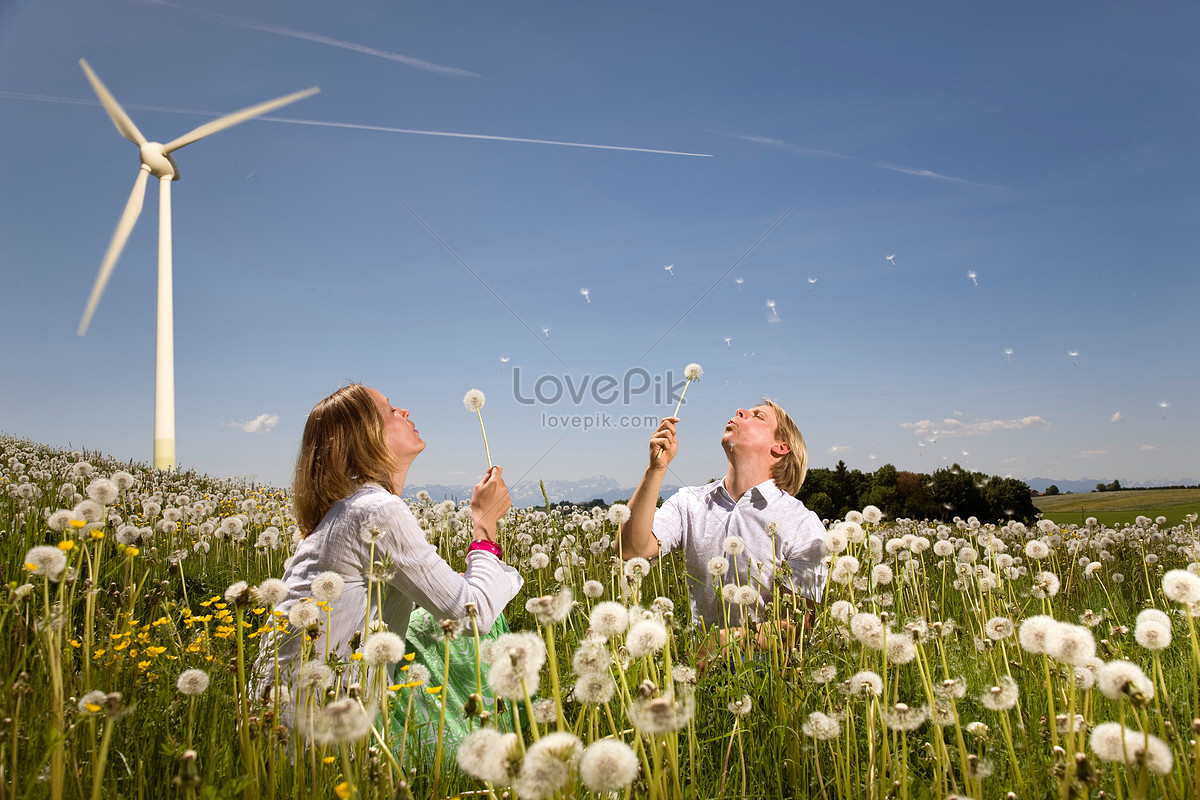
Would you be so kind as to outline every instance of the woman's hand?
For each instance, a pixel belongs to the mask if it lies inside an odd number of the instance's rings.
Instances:
[[[495,542],[498,519],[503,517],[512,504],[508,489],[501,476],[502,470],[500,466],[492,466],[485,474],[483,478],[474,488],[471,501],[471,506],[474,525],[473,535],[474,539],[487,539]]]

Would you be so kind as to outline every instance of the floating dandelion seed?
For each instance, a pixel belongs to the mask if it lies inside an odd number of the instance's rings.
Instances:
[[[1012,347],[1008,347],[1004,349],[1004,353],[1006,357],[1007,363],[1011,363],[1012,356],[1014,351]]]
[[[1158,404],[1162,411],[1162,418],[1166,420],[1166,409],[1169,407],[1169,403],[1165,402],[1159,402]]]
[[[768,322],[776,322],[780,320],[778,315],[775,301],[769,299],[766,301],[766,305],[770,312],[768,318]]]
[[[727,345],[727,347],[731,348],[731,337],[725,336],[724,340]]]
[[[550,327],[543,327],[542,330],[547,339],[551,329]]]
[[[1072,358],[1074,365],[1076,366],[1078,365],[1077,361],[1078,351],[1068,351],[1068,356]]]
[[[977,273],[972,270],[967,272],[967,275],[972,281],[976,287],[978,286],[977,277]]]
[[[1118,411],[1113,414],[1110,418],[1110,422],[1114,423],[1118,423],[1124,420],[1123,414]]]
[[[664,270],[668,272],[671,277],[675,277],[673,270],[673,263],[668,265],[664,266]]]
[[[511,359],[507,356],[501,356],[500,359],[502,372],[505,368],[505,364]]]
[[[740,293],[742,289],[742,286],[744,282],[743,278],[739,276],[734,280],[738,288],[738,292]]]
[[[896,267],[894,259],[895,255],[894,254],[886,256],[886,260],[890,262],[892,267]]]
[[[810,293],[814,284],[818,282],[818,278],[810,277],[807,280]]]
[[[590,290],[587,288],[580,288],[579,293],[584,297],[590,305]]]
[[[483,392],[477,389],[470,389],[463,398],[465,409],[472,413],[476,413],[479,419],[483,436],[485,447],[485,452],[489,465],[489,469],[493,466],[490,457],[490,451],[488,447],[486,436],[486,432],[483,425],[481,410],[485,403],[485,396]]]

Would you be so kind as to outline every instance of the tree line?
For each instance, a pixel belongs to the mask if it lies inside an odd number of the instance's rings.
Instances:
[[[901,470],[888,463],[871,473],[849,468],[840,460],[834,468],[809,468],[805,482],[796,496],[822,519],[838,519],[850,511],[874,505],[891,518],[932,519],[949,521],[955,518],[977,517],[981,522],[1034,521],[1038,512],[1033,503],[1031,488],[1023,481],[964,470],[957,464],[937,470],[932,475]]]

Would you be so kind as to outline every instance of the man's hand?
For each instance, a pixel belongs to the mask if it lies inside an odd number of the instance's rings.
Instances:
[[[659,426],[652,435],[650,442],[650,460],[649,469],[664,472],[677,453],[678,447],[676,425],[679,421],[679,417],[668,417],[663,419]]]

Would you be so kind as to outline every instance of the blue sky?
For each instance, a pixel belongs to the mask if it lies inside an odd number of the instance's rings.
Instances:
[[[510,481],[609,475],[632,487],[646,462],[645,429],[561,430],[552,416],[662,417],[675,405],[641,392],[622,402],[519,403],[541,386],[671,373],[700,362],[705,377],[688,389],[672,483],[701,482],[724,471],[719,434],[730,414],[768,394],[791,412],[809,441],[810,465],[933,470],[952,461],[989,474],[1152,481],[1200,478],[1200,365],[1197,334],[1200,64],[1194,45],[1200,10],[1194,3],[757,3],[197,2],[9,0],[0,15],[0,431],[148,462],[152,448],[157,187],[152,180],[143,213],[85,338],[74,334],[101,259],[137,172],[136,150],[114,130],[76,62],[85,57],[150,140],[168,141],[215,116],[317,84],[321,94],[177,150],[182,178],[173,188],[177,450],[183,467],[286,484],[307,410],[349,379],[374,385],[409,411],[429,445],[409,477],[412,483],[472,483],[486,466],[477,422],[460,403],[468,388],[483,389],[490,450]],[[620,150],[400,132],[444,132],[632,148]]]

